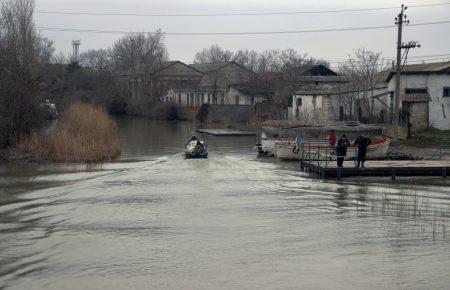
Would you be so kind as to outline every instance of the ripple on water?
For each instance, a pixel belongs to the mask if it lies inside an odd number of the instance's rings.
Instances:
[[[442,233],[442,225],[448,225],[448,218],[437,221],[409,215],[411,202],[418,198],[424,200],[421,205],[444,210],[449,208],[450,193],[448,186],[421,181],[416,183],[353,179],[340,182],[311,179],[298,171],[298,164],[256,158],[250,151],[253,139],[213,138],[209,140],[211,155],[208,160],[185,160],[178,152],[190,130],[175,124],[168,125],[169,130],[147,136],[147,124],[131,122],[138,129],[135,137],[145,140],[131,148],[124,148],[128,159],[86,172],[41,172],[9,178],[2,173],[0,184],[7,184],[7,189],[0,192],[0,288],[6,285],[13,289],[149,288],[158,289],[314,288],[361,289],[445,288],[450,282],[448,275],[450,249],[447,236]],[[177,151],[157,151],[163,140]]]

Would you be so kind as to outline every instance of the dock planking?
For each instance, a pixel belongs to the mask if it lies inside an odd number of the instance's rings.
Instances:
[[[256,134],[257,133],[245,131],[232,129],[196,129],[195,131],[198,133],[211,135],[216,136],[255,136]]]
[[[324,178],[335,178],[340,179],[344,177],[369,176],[379,176],[390,177],[394,179],[398,176],[441,176],[445,179],[450,172],[450,161],[446,160],[423,160],[405,161],[366,161],[365,168],[356,168],[353,161],[346,161],[343,168],[337,168],[336,163],[331,161],[327,166],[323,165],[318,165],[317,162],[313,162],[301,161],[301,168],[303,171],[318,175]]]

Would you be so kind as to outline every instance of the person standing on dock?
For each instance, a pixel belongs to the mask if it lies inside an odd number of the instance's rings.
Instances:
[[[350,144],[345,134],[338,140],[336,148],[337,162],[337,167],[343,167],[343,163],[346,155],[347,155],[347,148]]]
[[[330,130],[329,142],[331,147],[334,147],[336,144],[336,137],[335,132],[334,130]]]
[[[364,164],[366,159],[367,150],[367,147],[371,144],[371,140],[367,137],[366,133],[361,133],[357,138],[353,144],[358,146],[357,163],[356,167],[360,167],[364,168]]]

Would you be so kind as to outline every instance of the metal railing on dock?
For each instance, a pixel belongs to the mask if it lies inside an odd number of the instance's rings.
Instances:
[[[306,162],[310,163],[315,164],[322,167],[328,168],[328,164],[332,161],[333,156],[335,155],[335,151],[334,147],[331,147],[328,142],[320,142],[314,141],[316,142],[303,142],[300,147],[301,153],[301,159]]]

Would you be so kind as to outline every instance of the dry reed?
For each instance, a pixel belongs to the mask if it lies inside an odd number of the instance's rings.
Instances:
[[[47,134],[35,132],[23,138],[16,147],[12,150],[13,154],[21,159],[27,159],[33,161],[45,160],[55,162],[89,163],[110,160],[120,155],[121,151],[117,128],[115,123],[105,111],[92,105],[82,104],[73,104],[63,115],[54,128],[50,129]]]
[[[372,212],[381,214],[387,216],[393,216],[409,222],[412,227],[410,232],[421,233],[419,234],[431,233],[433,238],[437,238],[440,235],[445,238],[450,219],[450,210],[441,205],[433,204],[430,197],[426,195],[419,195],[417,191],[414,191],[409,193],[401,192],[397,194],[393,194],[390,192],[386,191],[380,194],[376,194],[373,198],[369,199],[369,205]],[[405,230],[406,224],[403,224],[403,228],[395,230],[400,231]]]

